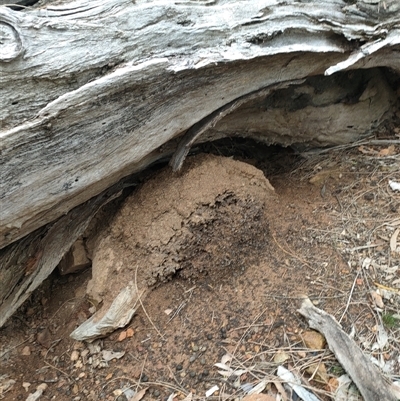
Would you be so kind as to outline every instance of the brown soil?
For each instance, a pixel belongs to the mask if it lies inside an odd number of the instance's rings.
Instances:
[[[192,392],[194,397],[204,398],[205,391],[217,383],[220,394],[241,397],[245,394],[228,379],[220,375],[215,365],[227,353],[234,355],[236,363],[249,370],[241,376],[241,383],[252,383],[277,371],[273,359],[279,350],[304,349],[282,364],[293,368],[307,380],[305,361],[311,353],[305,353],[301,334],[308,330],[307,322],[297,313],[300,294],[307,294],[318,307],[334,315],[348,333],[355,328],[355,339],[367,352],[393,362],[392,376],[399,375],[398,327],[386,327],[391,339],[389,348],[372,352],[368,345],[375,340],[378,315],[369,295],[376,282],[390,288],[400,288],[399,271],[388,273],[390,268],[400,264],[400,252],[390,252],[389,242],[399,218],[400,196],[387,187],[388,178],[400,180],[398,149],[388,155],[346,150],[304,160],[297,158],[288,151],[264,148],[245,142],[245,146],[232,145],[235,155],[249,164],[222,157],[196,156],[187,160],[184,173],[174,177],[167,168],[157,173],[126,200],[111,222],[103,225],[101,235],[87,242],[93,251],[93,279],[91,270],[67,276],[52,275],[0,332],[0,374],[16,382],[3,396],[5,400],[24,400],[41,382],[49,385],[40,399],[71,400],[127,400],[120,390],[149,388],[144,400],[165,400],[173,391],[179,399]],[[137,270],[139,287],[152,286],[129,326],[134,335],[119,342],[122,329],[91,345],[75,341],[68,337],[73,329],[90,316],[94,306],[105,308],[120,289],[134,278]],[[329,378],[339,376],[338,364],[326,349],[323,355]],[[385,312],[395,315],[399,308],[399,295],[395,293],[385,301]],[[320,399],[329,399],[327,384],[313,380],[308,384],[318,390]],[[121,358],[107,361],[99,356],[104,349],[124,353]],[[264,391],[274,395],[275,387],[270,384]],[[364,262],[367,257],[376,262],[367,268]],[[262,171],[276,190],[273,194]],[[27,393],[22,385],[25,381],[31,384]],[[227,151],[226,141],[217,153]],[[88,287],[90,297],[84,296]]]

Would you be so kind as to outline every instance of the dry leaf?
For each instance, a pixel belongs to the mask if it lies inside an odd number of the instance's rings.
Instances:
[[[102,353],[103,360],[107,361],[107,362],[112,360],[113,359],[118,359],[122,358],[125,354],[125,352],[124,351],[120,352],[115,352],[108,350],[103,350]]]
[[[262,380],[253,388],[248,392],[249,395],[247,396],[253,395],[257,395],[261,393],[265,388],[267,383],[267,380],[265,379],[263,380]]]
[[[280,364],[281,364],[290,358],[290,356],[286,353],[283,351],[278,351],[274,356],[273,360],[274,360],[275,363]]]
[[[125,340],[127,336],[127,332],[126,331],[122,331],[119,336],[117,341],[121,342],[121,341]]]
[[[273,397],[269,395],[265,394],[252,394],[250,395],[246,395],[243,399],[242,401],[274,401],[277,400]]]
[[[389,185],[393,191],[400,191],[400,183],[399,183],[395,181],[389,180]]]
[[[400,228],[397,228],[393,234],[390,239],[390,248],[392,252],[395,252],[397,248],[397,239],[400,232]]]
[[[306,371],[317,381],[325,384],[328,383],[328,376],[325,365],[322,363],[316,363],[307,367]]]
[[[191,391],[182,401],[191,401],[193,397],[193,395]]]
[[[307,348],[318,350],[323,349],[325,348],[326,342],[325,337],[318,332],[311,330],[302,334],[302,337],[303,341]]]
[[[218,370],[217,372],[221,375],[228,378],[229,377],[232,375],[232,371],[224,371]]]
[[[233,375],[238,376],[240,376],[248,372],[248,370],[246,369],[240,369],[233,371]]]
[[[398,294],[399,294],[399,290],[395,288],[391,287],[388,287],[383,285],[376,282],[374,282],[374,285],[378,287],[380,289],[385,291],[392,292]],[[395,280],[391,283],[395,285],[398,280]]]
[[[1,395],[7,391],[9,391],[13,386],[16,382],[15,380],[7,378],[10,376],[3,374],[5,375],[0,375],[0,395]]]
[[[375,305],[380,308],[382,309],[384,308],[384,304],[382,300],[382,296],[378,293],[375,291],[371,291],[370,294]]]
[[[386,156],[393,155],[397,152],[395,152],[395,147],[394,145],[390,145],[388,148],[382,149],[380,150],[378,155],[381,156]]]
[[[231,371],[232,369],[227,365],[223,363],[216,363],[213,365],[220,369],[223,369],[227,371]]]
[[[372,149],[365,146],[361,145],[358,149],[361,153],[369,155],[376,155],[378,152]]]
[[[214,386],[208,390],[206,391],[205,396],[208,398],[209,397],[217,391],[219,390],[219,387],[216,385]]]
[[[300,385],[302,381],[290,371],[282,366],[278,366],[277,375],[282,381],[287,383],[304,401],[319,401],[317,397],[313,394]]]
[[[372,345],[371,350],[373,351],[378,350],[382,350],[387,346],[389,338],[383,326],[382,325],[378,325],[377,329],[376,338],[376,342]]]
[[[339,382],[337,378],[335,377],[331,377],[328,382],[327,387],[328,387],[327,390],[328,392],[335,393],[339,385]]]
[[[221,361],[222,364],[226,364],[226,363],[231,361],[232,359],[232,355],[230,354],[226,354],[222,356]]]
[[[148,389],[149,388],[144,388],[138,392],[132,397],[128,400],[131,401],[140,401],[143,397]]]
[[[173,401],[173,400],[176,395],[177,394],[174,393],[170,394],[170,395],[167,400],[168,401]]]

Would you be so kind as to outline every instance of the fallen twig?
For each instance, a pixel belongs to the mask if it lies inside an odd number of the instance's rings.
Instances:
[[[142,294],[141,294],[139,295],[138,300],[141,306],[143,311],[150,323],[153,327],[162,340],[166,340],[164,336],[158,329],[155,325],[145,309],[141,299],[141,296],[143,295],[143,291]],[[136,289],[137,293],[139,290],[138,291],[137,279],[137,274],[138,266],[136,266],[135,273],[134,282]]]
[[[394,390],[387,382],[379,370],[366,356],[359,348],[349,335],[344,332],[334,317],[324,311],[317,308],[311,302],[308,297],[305,297],[298,312],[309,319],[309,326],[321,332],[325,337],[330,350],[334,353],[338,361],[347,372],[358,388],[365,401],[375,401],[379,400],[392,401],[397,400]]]

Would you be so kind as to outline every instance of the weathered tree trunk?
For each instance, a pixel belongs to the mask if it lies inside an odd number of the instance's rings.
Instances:
[[[400,4],[397,0],[319,1],[226,0],[148,1],[114,0],[92,1],[79,0],[69,5],[15,11],[6,7],[0,7],[0,22],[3,38],[0,44],[1,152],[1,209],[0,248],[4,248],[0,271],[3,280],[0,296],[0,316],[7,298],[7,312],[21,303],[21,282],[39,282],[26,275],[30,252],[19,258],[19,269],[14,268],[9,253],[16,245],[9,245],[59,218],[108,188],[126,176],[140,170],[161,157],[170,157],[182,138],[172,164],[175,169],[179,168],[192,143],[227,136],[250,136],[261,141],[286,145],[302,143],[320,146],[349,142],[369,133],[393,117],[398,107],[400,67]],[[49,264],[43,278],[52,268]]]

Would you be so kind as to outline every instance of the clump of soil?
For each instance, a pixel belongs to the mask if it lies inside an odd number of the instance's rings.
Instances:
[[[248,164],[228,158],[211,155],[201,155],[190,160],[181,174],[172,176],[171,171],[167,169],[146,182],[143,186],[126,200],[106,231],[98,234],[93,251],[93,277],[88,286],[88,293],[93,300],[107,307],[125,285],[136,278],[139,289],[168,281],[176,275],[189,280],[201,279],[222,280],[232,275],[239,275],[252,263],[257,263],[269,244],[268,227],[268,203],[277,201],[273,188],[260,170]]]

